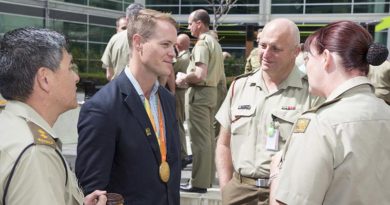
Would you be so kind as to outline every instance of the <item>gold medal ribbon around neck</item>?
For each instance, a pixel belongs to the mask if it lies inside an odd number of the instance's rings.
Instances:
[[[163,120],[163,116],[161,108],[161,104],[159,98],[160,97],[157,97],[158,105],[158,110],[159,128],[159,132],[158,134],[156,124],[152,114],[149,100],[145,97],[144,106],[149,118],[151,122],[156,135],[160,150],[161,158],[161,163],[159,168],[159,172],[161,180],[166,183],[169,179],[170,175],[170,170],[169,165],[166,160],[166,151],[165,132]]]

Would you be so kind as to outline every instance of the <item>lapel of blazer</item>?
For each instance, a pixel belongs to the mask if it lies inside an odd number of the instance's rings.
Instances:
[[[150,145],[153,152],[156,160],[159,165],[161,162],[161,156],[156,136],[151,123],[148,117],[143,104],[137,92],[124,72],[123,72],[118,76],[119,86],[121,91],[124,98],[124,104],[130,111],[136,119],[139,125],[143,132],[144,136],[147,140],[149,145]],[[132,130],[128,130],[128,132],[132,133]]]

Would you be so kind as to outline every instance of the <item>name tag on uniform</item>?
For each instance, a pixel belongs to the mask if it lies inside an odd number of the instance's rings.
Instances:
[[[238,108],[240,110],[250,110],[251,109],[251,105],[239,105]]]

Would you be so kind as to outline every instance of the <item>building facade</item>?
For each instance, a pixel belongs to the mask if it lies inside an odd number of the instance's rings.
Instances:
[[[13,29],[26,26],[45,27],[64,33],[69,39],[71,43],[71,51],[75,62],[78,66],[80,71],[89,73],[102,72],[100,58],[109,39],[115,32],[115,19],[124,14],[125,9],[130,3],[137,2],[143,4],[148,8],[172,13],[179,24],[181,32],[186,32],[188,15],[195,9],[204,8],[212,12],[210,4],[205,0],[166,0],[162,1],[154,0],[0,0],[0,37],[6,32]],[[218,27],[221,43],[224,50],[231,52],[238,56],[245,57],[246,51],[256,45],[253,43],[256,30],[272,19],[280,17],[286,17],[297,23],[300,28],[303,39],[317,28],[330,22],[338,20],[351,20],[365,25],[372,30],[376,23],[389,16],[389,10],[390,0],[239,0],[226,16],[221,19],[222,25]],[[376,41],[384,44],[390,48],[390,36],[387,29],[372,33]]]

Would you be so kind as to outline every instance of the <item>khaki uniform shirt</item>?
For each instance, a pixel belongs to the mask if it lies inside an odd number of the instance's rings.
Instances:
[[[259,50],[258,48],[254,48],[251,52],[250,54],[246,60],[245,69],[245,73],[248,73],[255,70],[259,68],[261,64],[260,61]]]
[[[107,45],[104,52],[102,57],[101,60],[103,64],[103,68],[107,69],[107,67],[113,68],[114,70],[114,74],[112,79],[116,78],[124,69],[128,63],[129,61],[130,50],[129,47],[127,34],[127,30],[126,30],[112,36]]]
[[[390,104],[390,63],[389,61],[385,61],[384,63],[378,66],[370,66],[370,71],[368,76],[375,88],[375,93],[378,97],[383,99],[384,100],[389,104]]]
[[[348,205],[367,204],[384,205],[390,203],[390,157],[390,108],[381,100],[375,97],[373,90],[366,77],[356,77],[340,85],[328,98],[324,104],[303,114],[296,123],[292,135],[288,141],[281,166],[280,180],[276,195],[277,199],[289,205],[315,205],[319,204],[330,205]]]
[[[309,95],[307,78],[295,67],[289,75],[287,79],[278,86],[278,91],[272,93],[268,92],[262,77],[262,70],[258,70],[248,74],[243,77],[236,80],[230,87],[226,98],[216,116],[216,118],[224,128],[230,129],[231,137],[230,145],[232,157],[233,165],[236,172],[240,172],[243,176],[255,178],[269,178],[270,160],[273,155],[284,146],[285,142],[291,131],[293,124],[302,112],[310,108],[311,100],[312,99]],[[268,131],[272,125],[279,133],[279,137],[275,137],[279,142],[276,150],[266,149]]]
[[[195,72],[195,63],[202,63],[208,66],[208,70],[206,79],[196,84],[198,86],[207,86],[216,87],[222,75],[221,72],[225,71],[224,70],[224,64],[222,52],[222,49],[218,41],[207,32],[202,34],[201,34],[197,42],[193,48],[192,51],[190,64],[186,72]]]
[[[179,51],[178,57],[177,55],[176,61],[173,67],[174,69],[175,74],[179,72],[186,73],[188,65],[189,65],[190,59],[190,51],[188,50],[184,50],[180,52]]]
[[[52,147],[47,145],[39,144],[34,145],[26,150],[22,156],[16,168],[10,184],[6,198],[7,205],[21,204],[52,205],[75,205],[83,204],[83,195],[80,190],[75,176],[67,165],[68,179],[67,184],[65,187],[66,177],[66,173],[64,165],[59,155],[55,150],[55,142]],[[47,139],[54,142],[50,135],[56,139],[54,132],[43,118],[29,106],[23,103],[15,101],[9,101],[5,109],[0,115],[0,199],[0,204],[4,203],[2,200],[6,181],[17,158],[25,147],[34,142],[34,137],[27,123],[27,120],[32,122],[39,126],[44,131],[39,131],[46,134],[42,137],[50,137]]]

